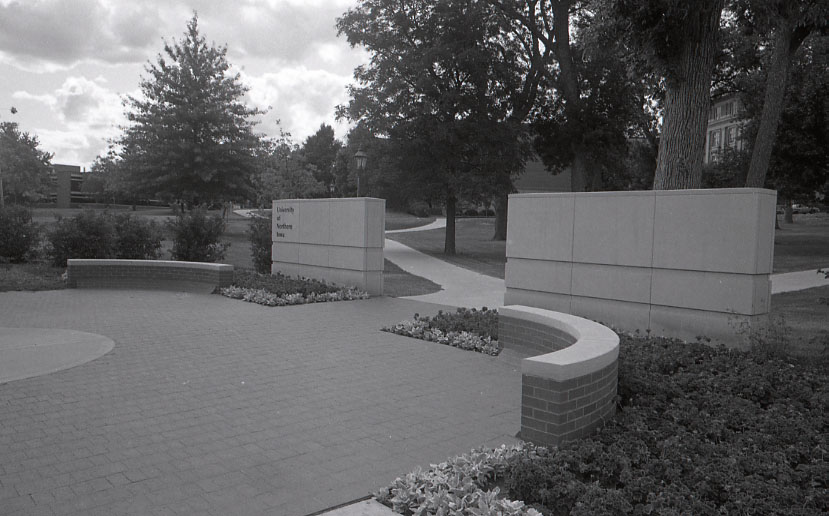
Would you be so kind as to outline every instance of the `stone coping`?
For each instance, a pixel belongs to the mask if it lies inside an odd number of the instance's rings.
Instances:
[[[549,310],[518,305],[512,305],[499,308],[499,315],[518,320],[522,320],[548,326],[573,337],[575,343],[565,348],[554,352],[527,358],[522,361],[522,374],[546,378],[560,382],[584,376],[600,370],[618,360],[619,348],[619,336],[608,328],[595,322],[579,317]]]
[[[749,194],[759,194],[763,195],[776,196],[776,191],[768,189],[758,188],[721,188],[717,189],[693,189],[671,190],[619,191],[589,192],[540,192],[532,193],[510,194],[510,198],[516,198],[561,197],[571,196],[588,197],[615,197],[622,196],[627,197],[646,196],[650,197],[655,196],[698,195],[708,195],[715,194],[720,195]]]
[[[90,266],[132,266],[194,269],[213,270],[220,271],[224,270],[233,271],[233,265],[227,264],[165,260],[141,260],[119,259],[67,259],[67,265]]]

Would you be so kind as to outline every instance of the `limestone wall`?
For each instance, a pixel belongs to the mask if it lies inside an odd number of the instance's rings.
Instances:
[[[700,336],[728,343],[745,343],[748,336],[765,322],[770,306],[770,275],[772,268],[776,192],[762,189],[716,189],[702,190],[536,194],[510,195],[505,304],[522,304],[573,314],[602,322],[627,331],[641,330],[691,340]]]
[[[277,200],[273,202],[272,251],[272,273],[280,272],[287,275],[315,278],[342,285],[355,286],[365,290],[372,295],[382,295],[383,289],[385,210],[385,200],[372,198],[338,198],[325,199]]]

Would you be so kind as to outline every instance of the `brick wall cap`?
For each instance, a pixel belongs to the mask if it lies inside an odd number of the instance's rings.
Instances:
[[[571,336],[575,343],[558,351],[524,359],[521,366],[522,374],[551,379],[557,381],[564,381],[597,372],[618,360],[619,346],[619,336],[608,328],[595,322],[579,317],[549,310],[518,305],[511,305],[499,308],[499,316],[541,324],[558,330]]]
[[[164,260],[137,260],[115,259],[67,259],[67,266],[137,266],[150,267],[173,268],[183,268],[222,271],[233,271],[233,265],[229,264],[223,264],[199,262],[195,262]]]
[[[755,195],[776,196],[776,191],[768,189],[758,188],[721,188],[717,189],[699,189],[665,190],[631,191],[593,192],[555,192],[533,193],[510,194],[509,198],[517,198],[578,197],[656,197],[686,195],[704,195],[721,194],[728,195],[745,194]]]

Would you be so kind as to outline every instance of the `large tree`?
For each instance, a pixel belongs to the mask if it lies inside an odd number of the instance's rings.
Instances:
[[[0,124],[0,188],[0,208],[7,201],[14,203],[24,203],[36,201],[44,195],[49,183],[50,164],[52,155],[40,149],[38,138],[34,135],[20,130],[17,123],[3,120]]]
[[[122,166],[129,172],[136,190],[149,195],[160,195],[176,199],[216,201],[245,198],[251,192],[251,177],[256,168],[256,153],[262,142],[253,130],[255,123],[252,119],[261,111],[246,106],[242,99],[248,89],[241,83],[239,74],[232,74],[226,56],[227,48],[208,44],[199,32],[197,15],[188,22],[183,40],[164,44],[164,55],[159,54],[156,64],[148,64],[140,84],[141,96],[126,98],[127,116],[130,122],[120,140]]]
[[[314,135],[308,136],[302,146],[301,151],[307,163],[315,167],[314,176],[316,180],[327,186],[332,184],[334,180],[333,168],[337,154],[342,146],[342,142],[336,139],[333,128],[329,125],[323,123]]]
[[[778,128],[783,113],[787,86],[791,65],[799,48],[810,34],[829,30],[829,4],[824,0],[737,0],[734,6],[738,19],[746,32],[764,34],[766,41],[765,47],[770,49],[764,60],[765,83],[762,109],[757,116],[757,126],[746,181],[747,187],[764,187],[769,169]]]
[[[657,189],[678,189],[697,188],[701,186],[703,153],[710,101],[711,76],[718,47],[718,35],[724,0],[616,0],[615,14],[626,24],[628,37],[649,61],[657,73],[664,78],[666,88],[663,120],[653,187]]]
[[[485,191],[495,194],[506,170],[520,169],[529,150],[523,135],[526,129],[510,117],[512,106],[509,95],[515,83],[515,45],[521,44],[506,38],[503,24],[510,21],[489,3],[475,0],[450,0],[443,2],[419,0],[402,4],[392,0],[364,0],[344,14],[337,23],[340,34],[345,34],[350,44],[364,46],[371,54],[370,63],[355,70],[356,85],[350,87],[351,102],[339,110],[339,115],[361,123],[374,135],[388,139],[402,158],[401,162],[424,192],[440,191],[446,208],[447,226],[444,250],[446,254],[455,254],[454,218],[457,201]]]

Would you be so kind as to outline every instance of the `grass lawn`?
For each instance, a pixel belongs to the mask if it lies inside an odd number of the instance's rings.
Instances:
[[[824,268],[829,268],[829,213],[793,215],[794,224],[786,224],[781,222],[781,229],[775,231],[774,268],[775,273]]]
[[[387,211],[385,215],[385,230],[389,231],[394,230],[405,229],[422,226],[432,223],[436,218],[432,216],[428,217],[419,217],[406,213],[401,212]]]
[[[829,285],[800,291],[777,294],[772,297],[772,337],[786,350],[796,354],[813,355],[820,354],[829,358]]]

